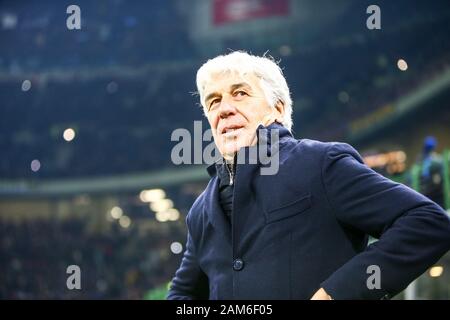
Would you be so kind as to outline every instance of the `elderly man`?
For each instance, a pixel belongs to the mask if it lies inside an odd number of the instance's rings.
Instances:
[[[427,198],[403,185],[392,182],[365,166],[359,154],[349,145],[342,143],[326,143],[305,139],[295,140],[291,133],[292,103],[288,86],[280,68],[271,59],[250,55],[244,52],[235,52],[209,60],[197,72],[197,85],[202,106],[211,127],[215,143],[224,160],[207,168],[211,178],[205,190],[194,203],[187,217],[188,234],[186,248],[181,264],[174,277],[168,295],[170,299],[386,299],[401,291],[450,249],[450,220],[442,209]],[[251,162],[249,157],[237,157],[253,149],[263,140],[265,144],[274,131],[278,136],[277,147],[270,156],[277,155],[278,167],[275,174],[261,174],[262,161]],[[380,239],[368,246],[368,235]]]

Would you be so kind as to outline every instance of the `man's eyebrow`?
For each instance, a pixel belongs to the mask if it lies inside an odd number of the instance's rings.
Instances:
[[[230,86],[230,92],[236,91],[235,90],[240,88],[245,87],[249,89],[251,89],[251,87],[248,83],[244,82],[239,83],[235,84],[234,84]],[[211,99],[215,97],[221,96],[221,94],[217,92],[213,92],[209,94],[208,94],[205,99],[205,103]]]
[[[239,83],[235,84],[234,84],[230,86],[230,92],[231,92],[239,88],[245,87],[249,89],[251,89],[251,87],[248,83],[244,82]]]
[[[221,96],[219,95],[221,94],[217,92],[213,92],[209,94],[208,94],[205,99],[205,103],[209,101],[211,99],[215,97]]]

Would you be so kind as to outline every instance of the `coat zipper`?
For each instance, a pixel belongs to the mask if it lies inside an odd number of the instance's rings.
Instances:
[[[233,178],[234,178],[232,173],[230,169],[229,168],[228,164],[225,164],[230,177],[230,185],[233,185]]]

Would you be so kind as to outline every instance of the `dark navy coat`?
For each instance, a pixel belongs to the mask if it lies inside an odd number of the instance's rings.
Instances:
[[[205,190],[194,203],[187,217],[188,234],[186,248],[181,264],[172,282],[167,299],[308,299],[322,286],[333,299],[378,299],[389,298],[401,291],[450,249],[450,219],[440,207],[424,196],[401,184],[396,183],[378,174],[363,164],[361,157],[350,145],[342,143],[326,143],[305,139],[297,140],[283,127],[275,123],[267,127],[269,134],[274,128],[280,130],[279,155],[279,172],[274,175],[262,175],[259,169],[264,164],[237,164],[233,201],[232,227],[219,206],[218,179],[213,165],[208,168],[211,178]],[[370,276],[376,274],[379,267],[380,288],[372,288],[375,283]],[[368,246],[368,235],[380,239]],[[244,153],[249,147],[239,150]]]

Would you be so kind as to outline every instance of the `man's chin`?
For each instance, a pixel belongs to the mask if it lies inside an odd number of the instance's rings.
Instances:
[[[224,145],[223,151],[222,153],[224,156],[224,158],[231,157],[231,158],[242,148],[248,146],[247,144],[243,143],[239,143],[233,142],[235,143],[232,143]]]

